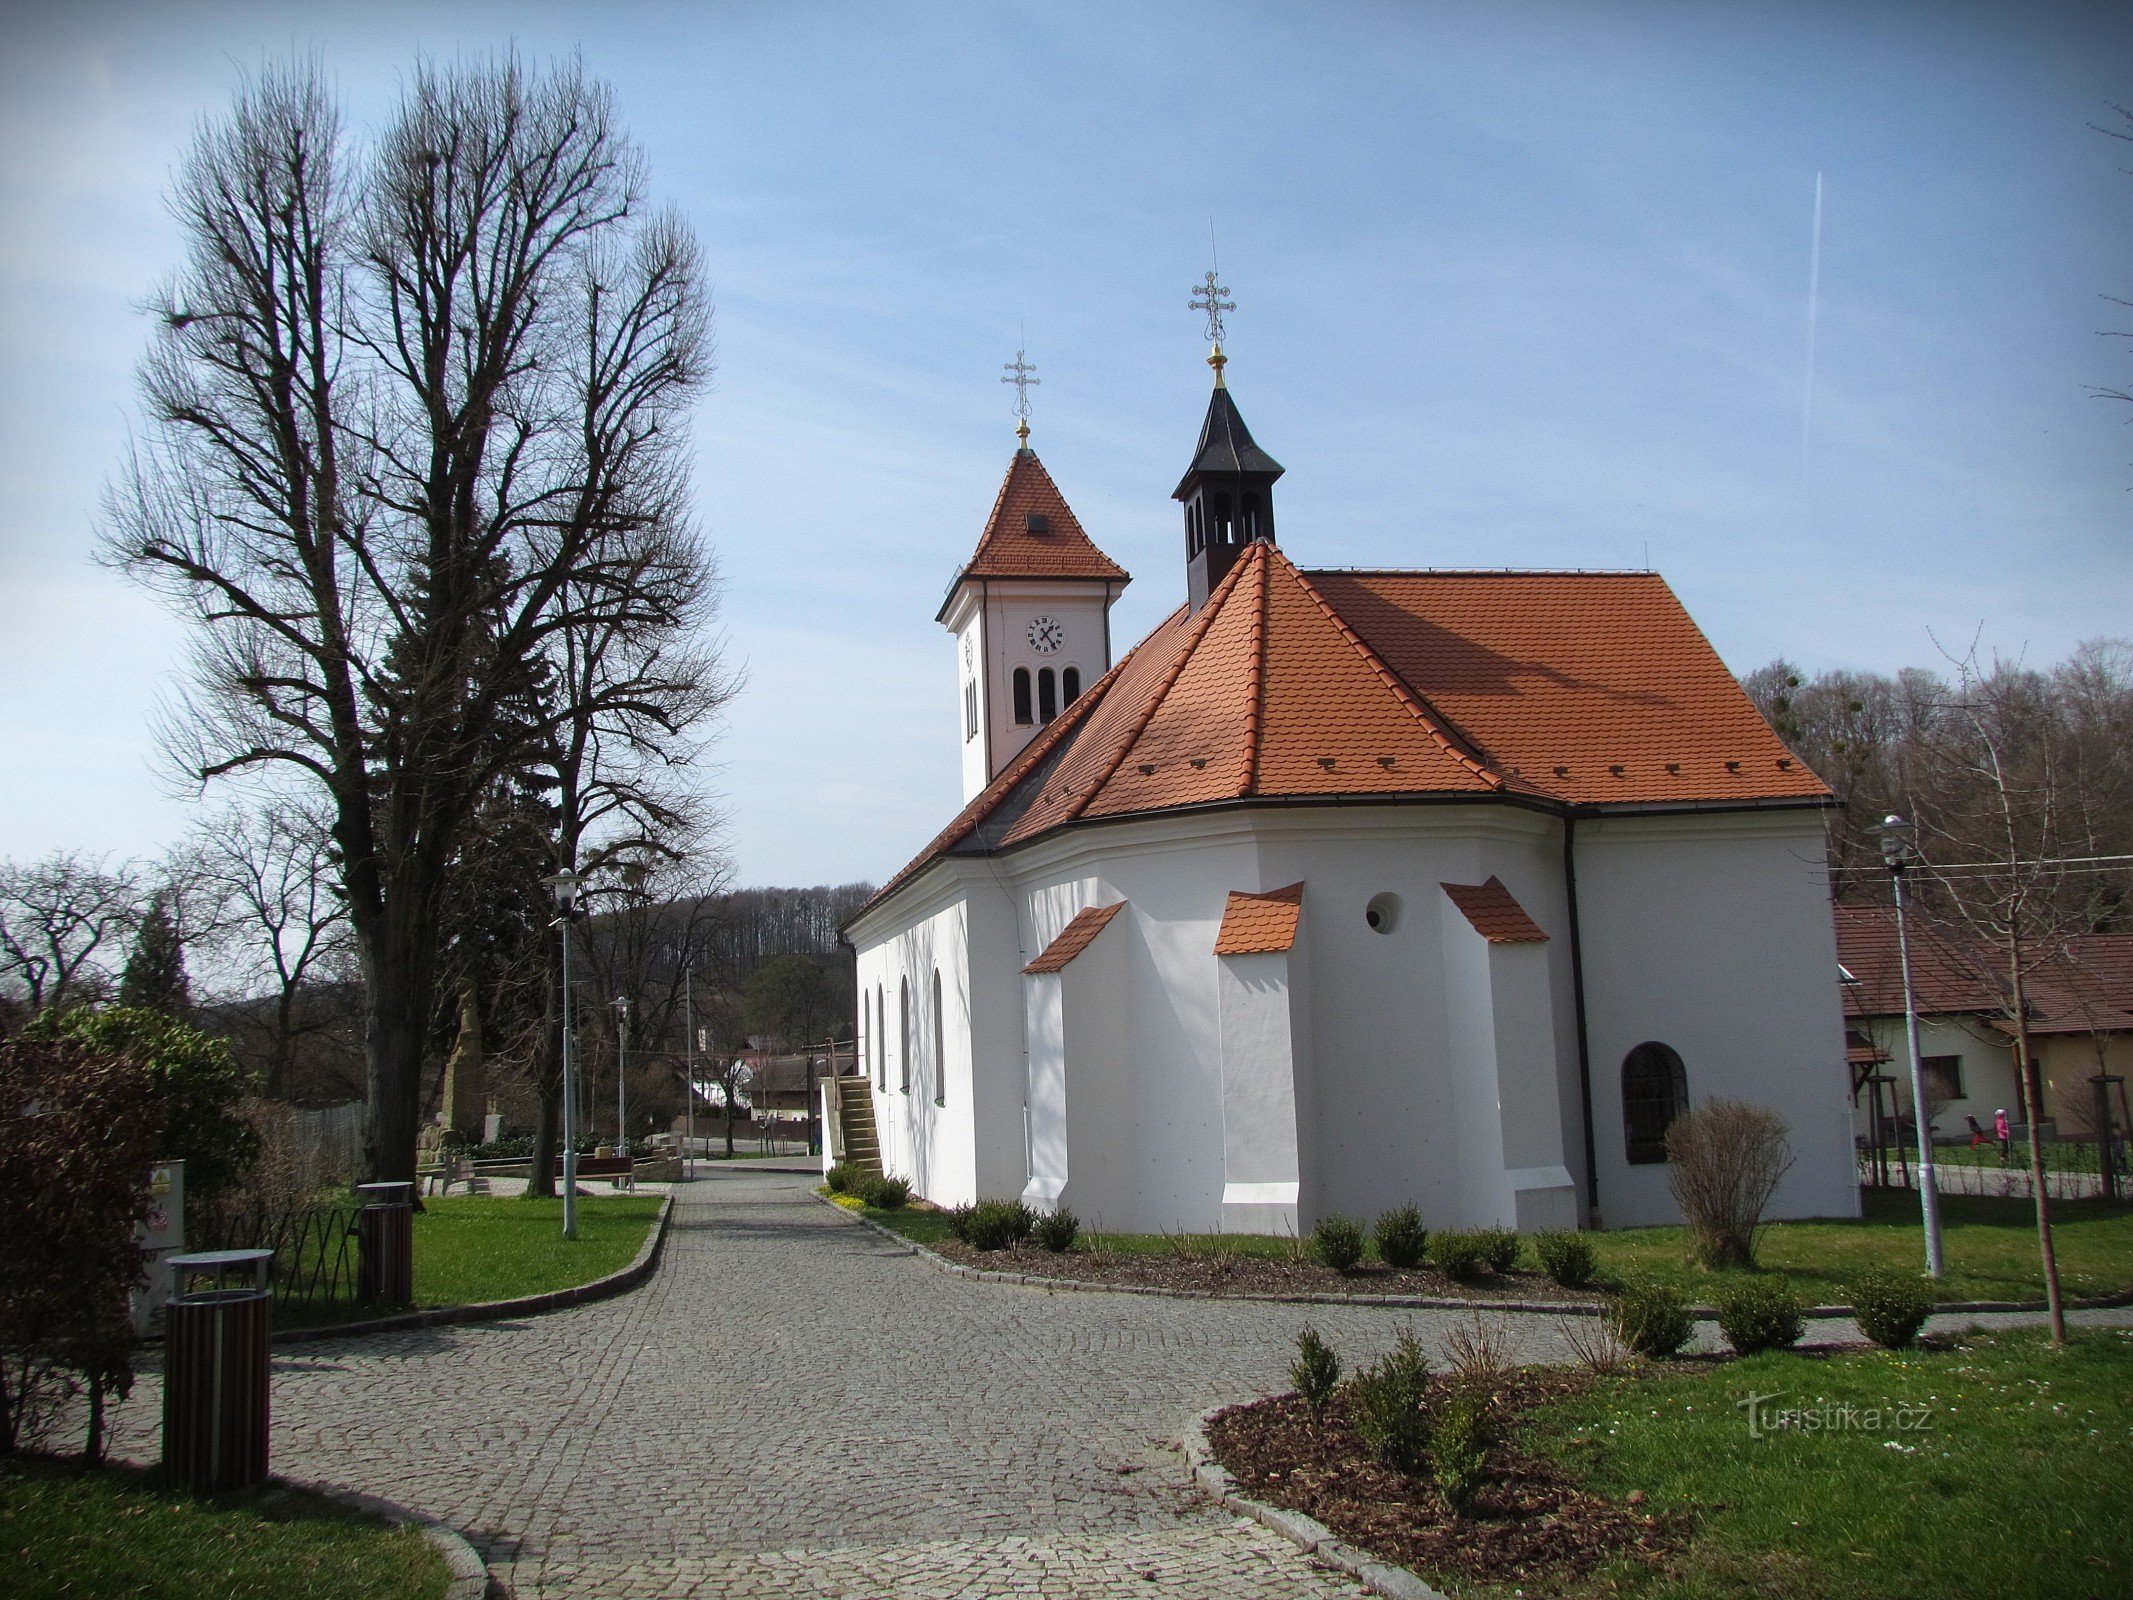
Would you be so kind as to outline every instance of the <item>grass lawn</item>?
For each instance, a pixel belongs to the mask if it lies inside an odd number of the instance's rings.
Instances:
[[[1847,1280],[1870,1265],[1918,1272],[1924,1262],[1916,1196],[1904,1191],[1865,1190],[1862,1219],[1772,1224],[1762,1236],[1759,1252],[1762,1267],[1784,1272],[1813,1304],[1844,1303]],[[2035,1300],[2044,1296],[2030,1200],[1943,1195],[1944,1300]],[[2054,1234],[2063,1287],[2069,1296],[2095,1296],[2133,1288],[2133,1210],[2096,1201],[2054,1201]],[[1701,1303],[1732,1275],[1709,1273],[1687,1261],[1684,1231],[1678,1226],[1590,1233],[1603,1280],[1637,1272],[1674,1283]],[[1296,1240],[1285,1236],[1128,1234],[1098,1235],[1101,1247],[1118,1255],[1233,1254],[1288,1259],[1297,1251]],[[867,1208],[864,1215],[923,1245],[949,1237],[947,1215],[937,1210],[912,1206],[894,1210]]]
[[[520,1297],[578,1285],[620,1270],[634,1259],[659,1211],[660,1198],[650,1195],[581,1195],[578,1202],[579,1239],[570,1242],[561,1237],[561,1200],[488,1195],[431,1197],[413,1219],[414,1300],[418,1307],[440,1307]],[[377,1307],[340,1304],[321,1310],[276,1307],[277,1325],[293,1326],[361,1320],[378,1315]]]
[[[1845,1282],[1869,1265],[1922,1271],[1923,1247],[1916,1196],[1908,1191],[1864,1190],[1862,1219],[1773,1224],[1762,1234],[1757,1253],[1762,1267],[1783,1272],[1814,1303],[1843,1303]],[[1946,1271],[1939,1292],[1944,1300],[2033,1300],[2044,1296],[2032,1203],[2027,1199],[1943,1195],[1941,1203]],[[2053,1201],[2051,1207],[2062,1286],[2070,1296],[2096,1296],[2133,1287],[2133,1210],[2096,1201]],[[1591,1234],[1603,1275],[1639,1272],[1674,1283],[1701,1301],[1726,1278],[1688,1263],[1683,1229],[1660,1227]]]
[[[2133,1522],[2123,1503],[2133,1466],[2133,1330],[2077,1330],[2066,1350],[2052,1352],[2037,1332],[1973,1336],[1955,1350],[1813,1357],[1776,1352],[1691,1372],[1603,1381],[1593,1392],[1536,1415],[1528,1442],[1562,1462],[1592,1490],[1617,1500],[1641,1489],[1652,1512],[1688,1514],[1695,1529],[1690,1547],[1661,1575],[1624,1565],[1602,1571],[1568,1594],[1630,1594],[1654,1600],[1887,1600],[1890,1596],[2095,1598],[2133,1593]],[[1769,1396],[1760,1414],[1798,1407],[1801,1420],[1752,1438],[1741,1402],[1750,1393]],[[1849,1429],[1807,1423],[1855,1407]]]
[[[14,1600],[50,1600],[152,1595],[167,1600],[417,1600],[444,1595],[450,1576],[440,1556],[416,1532],[391,1530],[303,1492],[273,1488],[205,1499],[165,1491],[154,1474],[119,1467],[84,1472],[70,1463],[0,1458],[0,1550],[7,1564],[0,1588]]]

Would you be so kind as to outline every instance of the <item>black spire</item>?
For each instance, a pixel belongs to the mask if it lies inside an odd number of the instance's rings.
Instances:
[[[1223,381],[1221,365],[1216,364],[1216,383],[1194,457],[1172,497],[1184,503],[1190,608],[1195,613],[1224,578],[1246,544],[1257,541],[1275,542],[1271,488],[1285,469],[1255,443]]]

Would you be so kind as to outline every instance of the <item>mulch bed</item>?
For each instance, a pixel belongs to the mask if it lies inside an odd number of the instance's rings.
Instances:
[[[946,1259],[981,1270],[1004,1271],[1086,1282],[1198,1291],[1218,1295],[1400,1295],[1481,1300],[1553,1301],[1567,1305],[1591,1305],[1600,1298],[1595,1292],[1563,1289],[1539,1272],[1514,1271],[1462,1285],[1428,1269],[1400,1270],[1369,1263],[1343,1275],[1310,1259],[1289,1260],[1225,1253],[1217,1246],[1189,1246],[1173,1253],[1129,1254],[1109,1250],[1054,1253],[1027,1242],[1006,1251],[982,1252],[950,1237],[927,1245]]]
[[[1367,1456],[1347,1418],[1345,1389],[1336,1393],[1323,1420],[1313,1423],[1301,1399],[1291,1394],[1220,1412],[1206,1428],[1211,1452],[1247,1497],[1303,1512],[1374,1556],[1429,1575],[1502,1585],[1550,1585],[1583,1576],[1609,1560],[1626,1559],[1657,1565],[1687,1541],[1686,1520],[1603,1499],[1576,1486],[1554,1462],[1523,1450],[1517,1442],[1519,1415],[1585,1389],[1593,1380],[1583,1373],[1523,1369],[1503,1381],[1495,1394],[1503,1439],[1488,1456],[1488,1481],[1465,1516],[1454,1515],[1432,1482],[1387,1468]]]

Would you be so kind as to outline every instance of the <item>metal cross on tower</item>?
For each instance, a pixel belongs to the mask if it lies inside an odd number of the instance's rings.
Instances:
[[[1018,349],[1015,361],[1003,365],[1006,375],[999,381],[1016,386],[1017,396],[1012,413],[1018,418],[1017,435],[1025,444],[1030,432],[1028,419],[1031,415],[1027,387],[1041,385],[1041,380],[1034,376],[1035,366],[1026,361],[1024,349]]]
[[[1207,337],[1212,344],[1219,346],[1224,338],[1223,312],[1236,310],[1235,302],[1222,298],[1230,292],[1219,283],[1217,273],[1211,270],[1205,276],[1203,283],[1195,287],[1189,308],[1207,314]]]

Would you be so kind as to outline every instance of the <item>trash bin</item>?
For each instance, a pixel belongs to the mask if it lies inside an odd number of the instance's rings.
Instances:
[[[166,1307],[166,1368],[164,1392],[164,1464],[169,1475],[193,1490],[207,1494],[262,1482],[268,1473],[270,1293],[267,1280],[272,1250],[229,1250],[168,1256],[173,1291]]]
[[[363,1203],[358,1213],[359,1263],[359,1295],[363,1300],[402,1306],[412,1301],[412,1182],[374,1182],[356,1186]]]

